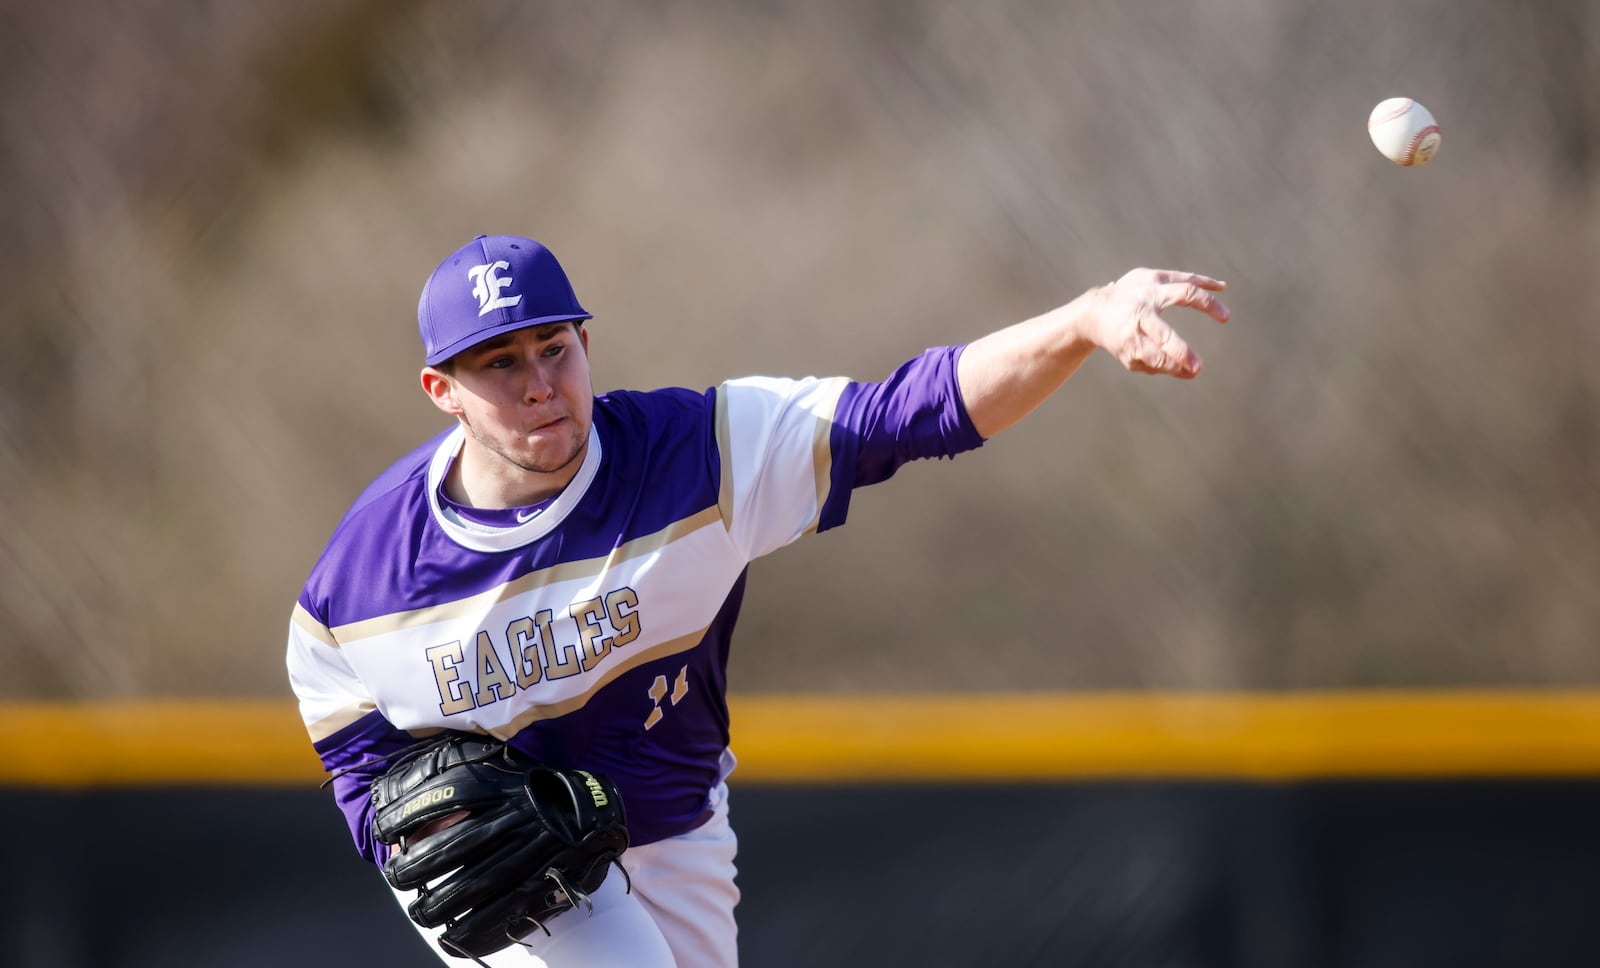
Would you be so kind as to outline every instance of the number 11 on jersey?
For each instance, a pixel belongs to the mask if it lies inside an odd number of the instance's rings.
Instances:
[[[668,681],[664,675],[658,675],[648,689],[648,694],[654,705],[644,724],[646,730],[650,729],[662,719],[664,714],[661,704],[662,700],[668,697]],[[669,698],[672,704],[676,705],[687,693],[687,665],[680,669]]]

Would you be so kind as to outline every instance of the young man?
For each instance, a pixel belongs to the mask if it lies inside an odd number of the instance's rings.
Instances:
[[[593,894],[594,911],[570,910],[484,961],[495,966],[734,966],[735,838],[729,825],[726,778],[732,769],[724,670],[749,562],[806,534],[843,524],[853,488],[884,481],[907,461],[971,450],[1035,409],[1099,346],[1133,371],[1193,378],[1201,362],[1160,314],[1184,306],[1226,321],[1221,282],[1193,273],[1137,269],[1056,309],[961,346],[929,349],[877,384],[835,379],[743,378],[706,390],[592,393],[585,312],[552,253],[529,238],[481,235],[445,259],[425,284],[419,306],[423,390],[453,424],[383,473],[349,509],[306,583],[289,626],[288,667],[303,717],[362,855],[381,864],[387,851],[372,835],[369,788],[390,755],[441,729],[494,736],[543,763],[608,775],[623,795],[631,843],[621,861],[630,878],[612,876]]]

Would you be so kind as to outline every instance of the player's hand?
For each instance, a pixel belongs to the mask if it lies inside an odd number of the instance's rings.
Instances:
[[[438,818],[422,826],[406,838],[406,842],[414,842],[434,833],[455,825],[466,819],[470,815],[469,811],[462,810]]]
[[[1231,312],[1214,294],[1227,288],[1223,281],[1190,272],[1141,268],[1132,270],[1113,283],[1090,291],[1080,298],[1082,336],[1111,354],[1129,371],[1168,375],[1191,380],[1202,369],[1201,357],[1168,325],[1161,312],[1172,307],[1185,307],[1203,312],[1220,322],[1227,322]]]

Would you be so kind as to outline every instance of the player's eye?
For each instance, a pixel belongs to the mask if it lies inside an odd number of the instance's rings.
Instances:
[[[546,348],[542,354],[545,357],[552,358],[561,354],[565,349],[565,344],[557,343]]]
[[[498,356],[492,358],[484,364],[488,368],[503,369],[512,366],[514,362],[512,358],[508,356]]]

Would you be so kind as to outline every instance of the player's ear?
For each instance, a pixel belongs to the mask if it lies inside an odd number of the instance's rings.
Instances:
[[[446,374],[433,366],[426,366],[422,369],[420,377],[422,388],[436,407],[443,412],[452,416],[458,416],[463,412],[457,400],[454,381]]]
[[[589,350],[589,334],[584,322],[580,321],[575,324],[575,328],[587,357]]]

